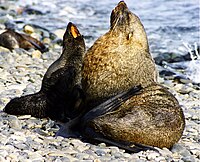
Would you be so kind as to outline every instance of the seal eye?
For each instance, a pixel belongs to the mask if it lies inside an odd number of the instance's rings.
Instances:
[[[80,36],[80,34],[77,28],[75,27],[77,26],[72,25],[70,31],[71,29],[71,33],[74,38],[78,38],[76,37]]]
[[[127,36],[127,40],[128,40],[133,36],[133,32],[130,32]]]

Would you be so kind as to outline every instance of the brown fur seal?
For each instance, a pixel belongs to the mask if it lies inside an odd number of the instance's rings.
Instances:
[[[110,31],[96,41],[95,44],[91,47],[86,55],[84,62],[83,75],[83,87],[86,93],[90,109],[92,106],[93,108],[82,117],[83,129],[83,133],[85,137],[109,143],[121,146],[131,149],[131,144],[136,143],[164,148],[165,147],[169,148],[181,138],[185,124],[184,114],[175,97],[164,87],[156,83],[156,78],[157,74],[154,62],[149,54],[149,50],[145,32],[143,27],[138,17],[131,13],[124,2],[121,0],[112,12],[111,17],[111,26]],[[137,85],[141,85],[143,88],[140,93],[133,96],[122,104],[117,106],[111,101],[110,112],[107,106],[98,106],[94,108],[94,105],[98,103],[107,97],[128,89]]]
[[[143,88],[149,85],[153,82],[157,81],[157,73],[154,61],[151,56],[149,52],[148,42],[146,34],[143,26],[138,17],[134,14],[130,12],[124,2],[120,2],[111,14],[110,26],[110,30],[105,34],[96,40],[92,47],[88,50],[85,56],[84,61],[82,76],[82,83],[83,89],[86,94],[89,106],[91,108],[97,105],[106,99],[112,96],[129,89],[134,86],[141,85]]]
[[[47,50],[47,49],[43,43],[34,38],[30,36],[25,34],[21,34],[12,30],[9,30],[9,29],[1,34],[0,35],[0,45],[9,49],[10,50],[12,50],[16,48],[22,48],[27,50],[33,48],[40,50],[42,52],[48,51]]]
[[[85,52],[85,43],[83,37],[80,33],[75,25],[70,22],[67,27],[66,31],[63,37],[63,51],[59,59],[54,62],[48,69],[43,78],[42,83],[41,90],[37,93],[24,96],[17,98],[12,99],[6,106],[4,110],[7,113],[15,115],[20,115],[29,114],[33,116],[41,118],[45,117],[49,117],[52,119],[60,121],[65,122],[69,120],[68,118],[72,118],[80,111],[77,109],[81,107],[83,94],[80,87],[81,85],[81,75],[82,63]]]
[[[104,141],[114,141],[120,144],[129,142],[134,144],[135,143],[159,147],[161,148],[165,147],[170,148],[172,147],[174,143],[178,142],[182,135],[185,126],[185,122],[183,112],[178,102],[175,98],[167,89],[162,86],[157,84],[153,84],[141,90],[139,94],[134,94],[131,98],[126,101],[119,106],[113,104],[109,107],[111,111],[106,111],[107,107],[103,106],[95,108],[90,111],[84,116],[82,120],[84,124],[83,132],[87,138],[98,139]],[[127,143],[127,149],[129,146]],[[98,111],[95,110],[98,108]]]

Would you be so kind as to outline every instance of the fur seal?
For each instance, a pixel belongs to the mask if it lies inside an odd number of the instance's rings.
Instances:
[[[105,34],[96,40],[92,46],[87,52],[84,58],[84,61],[82,75],[82,83],[83,89],[86,95],[86,99],[88,103],[88,107],[91,108],[101,103],[110,97],[127,90],[134,86],[141,85],[143,88],[158,80],[157,79],[157,72],[154,61],[149,53],[149,49],[148,42],[145,30],[143,26],[138,17],[134,14],[130,12],[125,3],[126,2],[121,1],[113,10],[111,14],[110,26],[110,30]]]
[[[83,134],[88,138],[101,140],[114,141],[119,144],[126,143],[127,148],[132,147],[127,143],[134,144],[141,144],[163,148],[163,147],[170,148],[181,138],[185,125],[185,121],[183,112],[178,102],[174,96],[164,87],[160,85],[156,84],[152,84],[147,87],[140,90],[140,93],[135,94],[131,97],[122,103],[118,104],[113,103],[109,108],[111,111],[106,110],[108,106],[103,106],[94,108],[84,115],[82,120],[84,124],[83,130]]]
[[[139,144],[159,147],[161,148],[165,147],[170,148],[181,138],[185,125],[185,120],[183,112],[176,98],[164,87],[157,83],[157,73],[154,62],[149,52],[148,44],[145,31],[138,17],[129,11],[125,2],[120,1],[111,14],[111,24],[110,31],[96,41],[86,54],[84,61],[83,76],[83,88],[86,94],[88,104],[91,110],[83,116],[81,120],[83,124],[81,129],[84,136],[88,138],[116,145],[129,150],[132,150],[132,144]],[[95,104],[101,103],[106,98],[122,91],[124,91],[138,85],[141,85],[143,89],[139,93],[134,95],[129,99],[120,105],[116,106],[111,100],[111,107],[105,106],[99,106],[95,107]]]
[[[82,103],[83,92],[80,87],[81,85],[81,73],[82,63],[85,52],[85,43],[83,37],[80,33],[75,25],[70,22],[67,26],[66,31],[63,37],[63,51],[60,57],[52,64],[50,66],[44,76],[42,82],[41,90],[37,93],[28,95],[13,99],[5,106],[4,111],[9,114],[18,115],[30,114],[32,116],[41,118],[46,117],[50,117],[51,119],[58,120],[64,122],[68,121],[70,117],[75,116],[76,113],[79,113],[78,109]]]
[[[27,50],[33,48],[40,50],[42,52],[46,52],[48,50],[43,43],[32,37],[28,35],[16,32],[12,30],[9,29],[7,30],[1,34],[0,35],[0,45],[4,47],[10,49],[8,50],[12,50],[16,48],[22,48]]]

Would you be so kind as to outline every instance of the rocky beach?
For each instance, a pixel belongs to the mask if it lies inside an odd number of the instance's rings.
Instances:
[[[12,98],[37,92],[40,88],[42,79],[49,65],[53,62],[60,56],[62,49],[61,39],[68,21],[74,21],[80,28],[85,37],[87,47],[90,47],[97,38],[109,28],[108,22],[111,9],[118,3],[116,2],[100,3],[101,7],[95,10],[95,5],[88,5],[89,1],[79,3],[79,1],[73,4],[68,3],[64,8],[59,0],[58,3],[62,10],[58,13],[53,12],[56,6],[53,2],[48,9],[42,10],[37,1],[30,1],[30,4],[23,4],[23,1],[3,1],[0,1],[0,33],[4,32],[6,27],[11,26],[20,32],[24,32],[40,40],[47,46],[49,50],[42,53],[38,50],[34,49],[27,50],[21,49],[15,49],[11,51],[3,47],[0,47],[0,143],[0,162],[45,162],[49,161],[62,162],[74,161],[95,162],[99,162],[110,161],[115,162],[128,161],[143,162],[147,161],[166,162],[196,162],[200,161],[200,69],[199,44],[196,44],[199,40],[198,22],[196,26],[192,22],[181,31],[176,32],[177,35],[190,33],[193,32],[193,35],[187,39],[189,45],[179,45],[174,38],[173,48],[168,46],[173,42],[173,38],[163,38],[170,27],[159,27],[158,31],[164,32],[163,37],[157,37],[153,27],[151,25],[154,19],[147,28],[147,34],[149,38],[150,48],[160,74],[159,82],[166,87],[172,92],[179,102],[184,112],[186,120],[186,126],[182,137],[179,142],[175,144],[171,150],[165,148],[161,149],[157,148],[159,152],[150,151],[135,153],[128,153],[114,146],[108,146],[103,143],[95,145],[73,138],[54,137],[59,128],[54,121],[47,119],[39,119],[29,116],[31,115],[19,116],[9,115],[3,112],[4,107]],[[184,6],[193,13],[193,10],[199,12],[198,1],[190,4],[179,5],[180,9]],[[141,12],[142,18],[146,25],[149,20],[145,22],[145,13]],[[101,22],[93,22],[90,29],[89,23],[97,18]],[[109,4],[104,13],[102,8]],[[46,0],[42,2],[43,7],[47,4]],[[167,39],[163,43],[159,39]],[[45,17],[51,13],[51,18]],[[39,19],[42,19],[42,24],[39,23]],[[65,15],[66,21],[62,16]],[[87,3],[84,9],[84,3]],[[47,20],[52,21],[51,24]],[[89,17],[88,21],[85,20]]]

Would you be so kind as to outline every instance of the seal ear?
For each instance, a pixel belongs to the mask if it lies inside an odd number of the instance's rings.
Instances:
[[[67,27],[68,31],[73,37],[73,38],[77,38],[78,36],[82,36],[81,35],[77,28],[73,23],[69,22]]]

